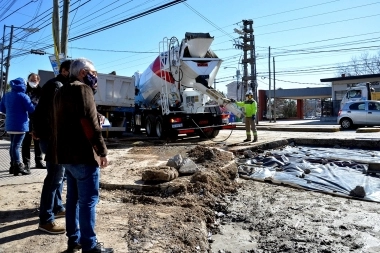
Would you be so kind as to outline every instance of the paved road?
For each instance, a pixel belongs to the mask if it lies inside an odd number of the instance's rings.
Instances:
[[[277,140],[292,138],[330,139],[354,139],[359,141],[374,140],[379,140],[380,136],[378,132],[368,132],[358,133],[354,130],[348,131],[339,131],[339,126],[334,124],[333,122],[321,122],[317,120],[294,120],[290,121],[277,121],[276,123],[262,122],[259,123],[258,128],[259,144],[265,142],[269,142]],[[32,169],[31,175],[14,177],[8,173],[9,165],[9,141],[7,138],[3,138],[0,142],[0,185],[22,184],[38,182],[43,182],[46,175],[46,169],[34,169],[34,154],[33,150],[31,151]],[[223,143],[226,145],[237,146],[243,148],[250,145],[256,145],[253,143],[241,143],[245,138],[244,124],[238,123],[237,130],[224,130],[220,132],[219,136],[212,141],[207,141],[201,142],[205,144],[216,142]],[[374,130],[380,130],[380,127]]]

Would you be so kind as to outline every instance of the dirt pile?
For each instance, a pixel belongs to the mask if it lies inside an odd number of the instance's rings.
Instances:
[[[237,173],[237,167],[234,161],[234,156],[230,153],[217,148],[210,148],[202,146],[194,146],[190,150],[183,147],[175,147],[176,153],[193,160],[200,169],[194,175],[182,176],[172,181],[160,184],[162,190],[158,191],[103,191],[102,196],[108,201],[120,201],[128,206],[128,232],[125,236],[130,252],[203,252],[210,250],[209,241],[212,233],[215,233],[215,208],[220,205],[219,199],[229,193],[236,192],[238,185],[236,181]],[[160,158],[175,155],[172,150],[159,149]],[[132,149],[128,152],[141,154],[142,148]],[[169,187],[178,191],[167,190]]]

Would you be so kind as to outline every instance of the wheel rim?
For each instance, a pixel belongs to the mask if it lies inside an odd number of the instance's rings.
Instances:
[[[351,125],[350,121],[346,119],[344,120],[343,120],[341,124],[343,128],[349,128]]]

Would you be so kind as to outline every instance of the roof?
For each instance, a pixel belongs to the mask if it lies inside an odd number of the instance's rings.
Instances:
[[[318,87],[316,88],[309,88],[287,89],[276,89],[275,94],[273,90],[270,91],[268,90],[265,91],[266,95],[267,96],[271,95],[272,99],[275,96],[276,98],[293,99],[301,99],[322,98],[331,98],[332,94],[332,87]]]
[[[333,78],[330,78],[320,79],[321,82],[328,82],[341,81],[345,81],[361,79],[374,78],[379,78],[380,80],[380,74],[367,74],[369,75],[365,75],[349,76]]]

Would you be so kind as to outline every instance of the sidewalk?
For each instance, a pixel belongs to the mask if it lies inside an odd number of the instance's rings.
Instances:
[[[0,160],[1,158],[0,167],[0,186],[5,185],[22,184],[31,183],[42,182],[46,176],[46,169],[35,169],[34,156],[34,149],[31,149],[31,175],[21,176],[14,176],[13,174],[9,174],[10,160],[9,153],[9,149],[10,143],[7,137],[0,139]]]
[[[278,120],[275,122],[263,121],[259,121],[257,125],[257,130],[276,131],[283,131],[304,132],[335,132],[340,131],[340,126],[333,122],[329,122],[317,120]],[[246,125],[242,122],[234,122],[238,129],[244,130]]]

